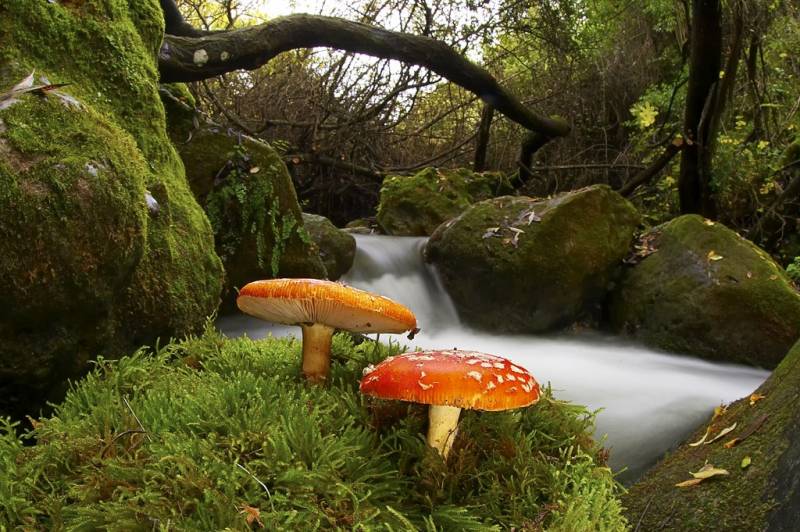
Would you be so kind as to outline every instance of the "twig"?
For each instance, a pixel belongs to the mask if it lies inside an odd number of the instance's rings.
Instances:
[[[250,471],[244,466],[237,462],[235,465],[244,471],[250,476],[264,489],[268,496],[268,499],[272,508],[273,512],[275,511],[274,505],[272,501],[271,494],[266,484],[259,479]]]
[[[103,458],[108,451],[117,440],[124,436],[134,434],[146,434],[144,430],[131,429],[122,432],[114,436],[109,444],[107,444],[101,452],[100,457]]]
[[[125,404],[131,413],[138,424],[142,432],[147,437],[148,441],[152,442],[152,439],[149,434],[146,430],[138,417],[132,408],[126,397],[123,396],[123,400]]]
[[[639,531],[645,515],[649,509],[650,506],[656,495],[656,493],[654,493],[649,499],[644,509],[641,514],[636,526],[633,532],[637,532]]]

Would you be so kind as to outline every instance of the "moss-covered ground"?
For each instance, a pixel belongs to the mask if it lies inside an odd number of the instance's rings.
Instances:
[[[23,437],[36,445],[23,445],[14,427],[5,422],[0,439],[0,529],[19,530],[217,530],[226,529],[307,530],[326,529],[381,530],[623,530],[625,524],[617,498],[620,489],[603,463],[604,451],[591,437],[592,416],[580,407],[558,402],[548,392],[536,406],[506,413],[465,412],[452,455],[446,465],[424,442],[425,408],[415,405],[374,401],[357,393],[363,367],[401,349],[365,341],[357,346],[349,336],[334,337],[332,377],[330,387],[308,387],[299,376],[300,343],[295,339],[229,340],[209,330],[203,336],[113,361],[99,360],[94,371],[74,386],[52,417],[31,422],[34,427]]]

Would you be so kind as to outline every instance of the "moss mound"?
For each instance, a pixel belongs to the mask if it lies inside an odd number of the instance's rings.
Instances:
[[[750,396],[730,404],[722,415],[712,420],[709,440],[723,429],[736,423],[736,429],[712,444],[691,447],[686,442],[655,467],[623,497],[626,515],[632,523],[640,522],[641,530],[796,530],[800,506],[796,487],[800,479],[800,412],[797,408],[797,395],[800,388],[800,342],[792,349],[766,382],[755,392],[764,398],[751,403]],[[728,470],[731,475],[707,480],[692,488],[679,488],[674,485],[690,478],[689,471],[696,472],[706,463]],[[705,434],[707,427],[703,425],[687,442],[697,442]],[[724,444],[738,437],[742,441],[731,448]],[[744,458],[749,458],[749,466],[742,468]]]
[[[304,225],[310,236],[320,249],[320,254],[330,280],[336,280],[349,271],[353,264],[356,251],[356,242],[354,237],[350,234],[337,228],[330,220],[322,216],[306,213],[302,213]]]
[[[399,236],[426,236],[432,234],[440,224],[458,215],[473,203],[502,194],[508,194],[513,191],[502,175],[494,172],[476,173],[468,169],[442,170],[434,168],[427,168],[411,176],[387,176],[381,189],[377,218],[379,224],[387,234]]]
[[[319,249],[306,232],[293,183],[284,163],[272,147],[253,138],[227,131],[203,121],[192,105],[191,96],[182,84],[162,86],[161,94],[167,110],[169,133],[183,160],[191,189],[200,204],[204,206],[214,231],[217,254],[222,258],[227,278],[224,310],[232,307],[231,291],[257,279],[280,277],[303,277],[326,278],[326,273]]]
[[[158,99],[156,57],[163,32],[163,16],[157,1],[87,0],[80,2],[34,2],[11,0],[0,4],[0,91],[6,91],[35,71],[34,83],[70,83],[48,94],[24,93],[0,111],[0,236],[3,245],[0,274],[4,282],[0,303],[0,412],[18,415],[35,412],[47,399],[58,400],[64,380],[85,370],[87,360],[99,353],[122,352],[161,337],[181,335],[199,328],[218,303],[223,270],[214,249],[210,226],[187,186],[181,162],[166,135],[163,107]]]
[[[295,340],[229,341],[210,331],[201,338],[167,346],[152,356],[142,352],[115,362],[99,360],[96,370],[72,389],[53,417],[37,421],[28,437],[36,440],[36,446],[23,447],[7,424],[0,437],[0,527],[138,530],[159,527],[181,530],[249,529],[247,518],[256,515],[266,529],[483,530],[546,528],[552,530],[623,530],[625,525],[616,496],[619,489],[608,469],[595,462],[604,452],[591,440],[592,417],[581,408],[556,401],[548,393],[536,407],[505,413],[466,412],[448,465],[424,444],[425,410],[415,404],[376,402],[357,393],[363,367],[399,350],[370,342],[355,347],[348,336],[334,336],[331,388],[309,387],[299,377],[300,344]]]
[[[681,352],[716,360],[744,362],[769,368],[775,367],[800,335],[800,295],[793,287],[785,272],[764,251],[720,224],[715,224],[695,215],[685,215],[643,234],[639,248],[649,255],[624,275],[618,291],[611,297],[610,312],[611,324],[615,329],[629,334],[651,345],[675,352]]]
[[[639,217],[630,203],[606,186],[594,186],[546,200],[507,196],[477,203],[454,220],[441,226],[432,236],[426,248],[426,258],[435,264],[462,318],[473,325],[501,331],[542,332],[565,326],[582,317],[597,313],[597,306],[604,296],[615,272],[628,252]]]

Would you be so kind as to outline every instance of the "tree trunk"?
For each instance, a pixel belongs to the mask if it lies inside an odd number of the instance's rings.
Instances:
[[[548,138],[540,134],[533,132],[529,132],[524,139],[520,148],[520,153],[518,161],[518,175],[516,180],[512,181],[512,184],[515,189],[521,188],[532,176],[533,158],[536,152],[548,142]]]
[[[486,170],[486,157],[490,135],[491,125],[494,113],[494,107],[488,104],[484,104],[481,114],[481,118],[478,130],[478,134],[476,142],[476,148],[473,168],[475,172],[482,172]]]
[[[721,9],[720,0],[692,0],[692,16],[690,64],[684,124],[684,132],[687,144],[682,153],[679,186],[680,205],[682,213],[698,213],[710,218],[715,217],[715,208],[710,184],[711,180],[711,167],[714,139],[712,132],[714,115],[717,111],[718,85],[721,66],[722,37],[721,26]]]

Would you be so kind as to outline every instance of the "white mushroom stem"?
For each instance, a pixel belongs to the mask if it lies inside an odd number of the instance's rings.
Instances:
[[[430,405],[429,410],[429,426],[427,436],[427,443],[438,451],[445,460],[451,448],[457,432],[457,426],[460,414],[461,408],[457,407],[441,405]]]
[[[302,359],[302,370],[308,381],[315,383],[324,383],[328,377],[330,369],[331,347],[331,342],[334,328],[328,326],[323,324],[316,323],[314,324],[301,324],[303,336]]]

